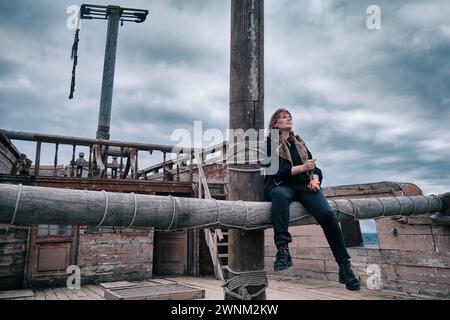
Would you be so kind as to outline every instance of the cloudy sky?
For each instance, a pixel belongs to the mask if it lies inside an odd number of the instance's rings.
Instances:
[[[411,182],[421,187],[426,194],[450,191],[450,9],[450,1],[385,1],[265,0],[265,101],[266,123],[276,106],[285,106],[293,112],[295,130],[303,137],[325,174],[324,186],[386,181]],[[170,138],[175,129],[192,130],[194,121],[203,121],[203,129],[216,128],[224,133],[228,125],[230,10],[230,0],[144,0],[118,1],[114,4],[151,10],[149,18],[144,24],[127,23],[120,29],[110,139],[163,144],[176,144]],[[70,55],[74,32],[67,27],[67,7],[84,3],[76,0],[19,0],[0,2],[0,129],[94,138],[97,129],[106,29],[106,21],[83,21],[81,27],[75,100],[68,100],[72,63]],[[368,30],[366,23],[368,6],[374,4],[381,8],[381,30]],[[15,142],[19,149],[34,160],[34,144]],[[53,155],[50,146],[43,159],[43,163],[53,163]],[[95,0],[95,4],[113,4],[107,1]],[[157,160],[142,159],[141,163]]]

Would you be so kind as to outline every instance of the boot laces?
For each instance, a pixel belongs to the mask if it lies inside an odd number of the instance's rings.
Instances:
[[[278,250],[277,255],[276,255],[278,260],[282,263],[285,264],[288,262],[289,258],[289,253],[288,248],[284,247],[280,247]]]
[[[348,262],[341,264],[341,269],[342,275],[346,278],[356,278],[356,277],[353,271],[349,262]]]

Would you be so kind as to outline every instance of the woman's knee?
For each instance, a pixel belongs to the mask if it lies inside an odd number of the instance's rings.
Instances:
[[[272,190],[271,195],[272,201],[276,200],[281,201],[289,201],[289,203],[292,199],[292,194],[293,192],[287,188],[283,187],[276,187]]]
[[[333,211],[329,210],[325,211],[319,212],[316,213],[316,218],[319,224],[321,224],[338,223],[337,219]]]

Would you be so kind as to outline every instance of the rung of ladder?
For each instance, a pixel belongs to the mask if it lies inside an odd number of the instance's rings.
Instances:
[[[228,258],[228,254],[218,254],[218,257],[221,258]]]
[[[228,242],[217,242],[217,246],[228,246]]]

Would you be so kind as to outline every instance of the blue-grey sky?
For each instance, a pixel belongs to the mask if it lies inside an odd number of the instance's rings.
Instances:
[[[294,117],[294,128],[305,140],[324,173],[324,186],[389,181],[416,183],[426,193],[440,193],[450,191],[450,19],[450,2],[445,0],[417,1],[377,1],[265,0],[265,123],[278,105],[290,108]],[[229,83],[230,0],[161,0],[99,1],[95,4],[113,4],[150,10],[149,19],[143,24],[126,23],[120,30],[111,125],[111,139],[162,144],[176,144],[170,139],[175,129],[192,129],[194,121],[203,121],[203,129],[216,128],[224,133],[228,125]],[[70,5],[81,5],[81,1],[20,0],[0,2],[0,129],[95,138],[97,125],[106,32],[106,21],[82,21],[75,100],[68,101],[72,64],[70,54],[74,32],[65,26],[69,15],[66,11]],[[366,25],[368,6],[374,4],[381,8],[381,30],[369,30]],[[16,141],[18,148],[34,159],[34,145]],[[52,149],[48,149],[42,162],[53,163]]]

